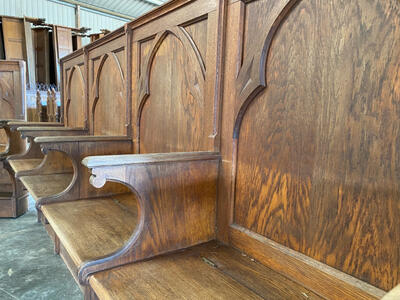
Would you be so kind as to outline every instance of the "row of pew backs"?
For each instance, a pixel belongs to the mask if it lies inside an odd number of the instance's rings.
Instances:
[[[331,277],[341,277],[354,286],[360,283],[351,276],[384,290],[389,290],[399,282],[399,254],[396,250],[399,238],[398,179],[398,116],[400,47],[396,38],[400,28],[400,2],[383,0],[344,2],[337,0],[327,3],[315,0],[195,1],[171,1],[171,2],[63,59],[65,123],[69,126],[88,126],[93,134],[125,134],[132,137],[136,153],[191,151],[216,151],[222,154],[217,213],[217,238],[252,255],[270,267],[281,271],[301,282],[307,281],[292,266],[299,264],[307,269],[311,261],[331,266]],[[265,253],[277,253],[277,259],[271,261]],[[75,112],[71,108],[73,101],[79,102]],[[78,111],[85,111],[86,118],[79,117]]]

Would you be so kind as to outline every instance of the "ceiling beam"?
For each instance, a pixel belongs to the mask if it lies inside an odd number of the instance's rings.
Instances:
[[[104,13],[122,18],[129,20],[133,20],[135,18],[132,16],[120,13],[107,9],[99,7],[85,3],[80,1],[74,0],[60,0],[61,2],[70,3],[68,4],[78,5],[85,8],[97,11]],[[148,1],[159,2],[161,1],[153,0],[145,0]]]

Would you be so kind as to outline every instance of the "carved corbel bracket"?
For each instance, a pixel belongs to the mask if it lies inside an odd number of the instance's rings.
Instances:
[[[105,257],[83,263],[79,268],[78,277],[81,284],[88,284],[88,277],[93,273],[129,263],[141,260],[208,241],[215,237],[215,215],[218,171],[220,158],[219,154],[210,152],[188,152],[186,153],[175,153],[90,157],[83,159],[83,164],[91,170],[92,174],[91,183],[96,187],[101,187],[108,181],[120,182],[128,186],[138,198],[139,217],[138,224],[130,238],[121,249]]]

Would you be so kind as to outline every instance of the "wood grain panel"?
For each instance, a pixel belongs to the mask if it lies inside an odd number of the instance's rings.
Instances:
[[[61,80],[60,75],[60,59],[73,52],[72,39],[71,29],[66,27],[58,26],[53,25],[53,38],[54,60],[54,64],[56,75],[57,85],[60,85]]]
[[[140,65],[140,69],[139,71],[141,75],[145,66],[146,58],[149,54],[151,50],[154,40],[154,38],[150,38],[140,42],[139,44],[140,46],[140,57],[139,55],[140,60],[139,67]]]
[[[84,73],[82,73],[81,68],[77,65],[72,68],[67,74],[68,77],[66,85],[67,85],[67,99],[65,104],[66,108],[65,109],[66,123],[67,127],[85,127],[85,114],[82,112],[85,112],[85,104],[86,100],[85,93],[85,84]]]
[[[126,109],[127,109],[125,93],[125,80],[120,61],[116,55],[113,52],[106,54],[101,58],[98,70],[94,77],[93,98],[94,98],[91,109],[93,119],[92,123],[94,135],[127,135],[127,130]],[[111,82],[110,78],[114,78]]]
[[[212,116],[205,116],[204,107],[205,103],[204,94],[204,83],[205,69],[202,57],[197,47],[186,31],[182,28],[175,27],[172,31],[159,33],[153,42],[152,49],[146,59],[145,68],[141,75],[140,82],[139,102],[141,111],[138,122],[140,135],[140,153],[163,152],[194,151],[207,150],[207,136],[203,128],[204,123],[208,121],[212,122]],[[206,99],[211,102],[214,99]],[[206,30],[203,35],[207,34]]]
[[[7,60],[15,60],[17,59],[26,60],[25,45],[25,37],[24,24],[23,19],[12,18],[2,17],[3,37],[4,41],[5,55]]]
[[[185,29],[193,40],[199,50],[200,53],[203,58],[207,57],[207,33],[207,28],[208,22],[207,18],[204,18],[199,20],[184,27]]]
[[[252,101],[243,117],[238,138],[236,193],[234,216],[235,222],[253,231],[381,288],[387,290],[399,283],[400,257],[398,246],[400,235],[399,169],[400,165],[399,139],[400,85],[400,3],[394,0],[388,1],[329,1],[307,0],[299,3],[289,14],[274,38],[267,60],[267,88]],[[268,14],[269,1],[254,1],[246,5],[247,27],[245,36],[254,38],[262,32],[264,16]],[[245,58],[252,55],[258,50],[245,43]]]
[[[311,299],[322,299],[317,295],[263,266],[249,257],[243,256],[240,252],[214,242],[210,242],[175,253],[157,257],[151,260],[132,264],[106,271],[94,274],[89,281],[91,285],[102,299],[157,299],[161,298],[166,299]],[[158,284],[149,284],[154,282]]]
[[[5,119],[11,119],[15,118],[15,107],[16,97],[14,87],[14,73],[11,69],[10,71],[0,71],[0,103],[1,117]]]

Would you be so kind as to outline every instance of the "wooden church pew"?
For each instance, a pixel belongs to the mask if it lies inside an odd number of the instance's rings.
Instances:
[[[17,119],[26,119],[25,110],[25,63],[22,61],[16,61],[0,60],[0,217],[17,217],[25,213],[28,207],[27,194],[23,189],[22,185],[16,183],[13,177],[9,172],[10,171],[7,167],[3,167],[5,157],[11,150],[22,150],[24,146],[22,143],[11,146],[9,141],[10,133],[7,127],[7,122]]]
[[[8,138],[7,149],[1,154],[3,169],[12,180],[13,191],[15,195],[17,187],[22,187],[21,182],[15,176],[14,167],[19,175],[29,170],[38,168],[43,160],[56,162],[60,162],[64,165],[67,163],[63,157],[58,154],[45,158],[40,149],[34,142],[35,136],[52,135],[75,135],[88,134],[88,131],[84,129],[85,125],[83,120],[87,119],[85,110],[86,104],[81,102],[86,99],[84,97],[84,90],[80,95],[78,94],[68,98],[68,103],[64,110],[66,115],[74,114],[74,118],[66,120],[66,123],[48,122],[28,122],[21,120],[3,120],[2,126]],[[84,63],[83,53],[75,57],[73,63]],[[66,67],[71,63],[67,58]],[[27,205],[27,200],[23,200],[25,201]]]
[[[129,188],[130,193],[112,194],[91,199],[80,198],[42,203],[41,209],[55,235],[55,247],[84,292],[86,299],[179,298],[260,299],[264,298],[333,299],[379,299],[398,284],[400,274],[398,255],[399,225],[398,124],[398,83],[400,48],[398,36],[400,29],[400,4],[397,0],[347,1],[310,1],[283,0],[225,1],[175,0],[126,25],[127,62],[133,69],[127,71],[127,102],[132,97],[132,107],[125,107],[127,115],[132,115],[132,143],[136,154],[86,157],[83,162],[93,176],[79,179],[82,184],[87,180],[103,194],[109,183],[117,182]],[[39,137],[37,143],[59,145],[60,141]],[[106,40],[95,41],[106,46]]]
[[[64,58],[64,69],[62,70],[63,78],[63,86],[61,94],[62,118],[62,123],[52,122],[8,122],[9,131],[14,134],[13,138],[17,144],[22,142],[19,140],[27,140],[31,149],[39,159],[44,157],[40,150],[34,142],[34,138],[38,136],[71,135],[76,135],[89,134],[87,121],[88,117],[87,108],[87,101],[85,83],[87,76],[85,72],[85,65],[86,57],[83,51],[81,50]],[[23,159],[26,154],[29,158],[29,149],[23,153],[17,153],[20,154],[9,159]],[[69,88],[72,81],[74,84],[74,89]]]
[[[55,137],[42,130],[29,130],[29,128],[18,128],[22,135],[28,135],[33,141],[33,145],[46,155],[37,167],[31,169],[20,166],[11,159],[10,163],[16,172],[16,176],[20,179],[36,201],[39,219],[41,216],[40,208],[44,203],[64,201],[122,194],[127,192],[126,188],[119,186],[112,185],[104,191],[100,192],[91,186],[88,180],[89,176],[87,170],[81,166],[80,162],[85,156],[100,154],[119,154],[132,153],[132,139],[128,137],[130,118],[126,112],[128,104],[125,95],[124,77],[126,73],[125,61],[123,57],[126,36],[123,28],[106,37],[107,43],[101,42],[85,47],[85,65],[84,69],[95,76],[89,76],[89,86],[83,85],[81,90],[90,90],[86,97],[89,107],[86,111],[90,112],[87,118],[89,127],[87,136],[83,131],[81,136],[74,135],[72,131],[69,135],[60,136],[55,129]],[[68,71],[66,77],[70,80],[64,84],[64,94],[71,95],[75,90],[74,83],[85,84],[79,78],[80,71],[76,65],[71,69],[65,68],[65,61],[62,68]],[[109,79],[112,74],[116,75],[111,85]],[[117,118],[113,117],[116,115],[123,117]],[[68,115],[64,118],[68,121]]]

